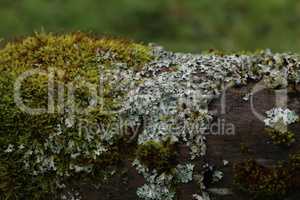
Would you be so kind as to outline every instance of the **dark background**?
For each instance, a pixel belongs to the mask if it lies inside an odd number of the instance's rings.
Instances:
[[[138,41],[158,43],[171,50],[189,52],[200,52],[211,48],[229,51],[252,50],[270,48],[275,51],[283,51],[300,52],[300,0],[294,0],[179,0],[0,0],[0,38],[11,39],[20,36],[28,35],[35,31],[65,32],[81,30],[94,33],[98,35],[102,34],[125,37]]]

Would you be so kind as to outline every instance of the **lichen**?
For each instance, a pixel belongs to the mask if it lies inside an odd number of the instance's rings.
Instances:
[[[145,184],[137,189],[137,194],[139,198],[147,200],[163,200],[167,199],[170,200],[174,199],[176,195],[175,190],[176,192],[176,185],[182,183],[187,183],[192,181],[193,175],[194,165],[189,163],[185,165],[178,164],[178,165],[173,167],[173,170],[165,172],[159,172],[155,169],[150,169],[146,166],[142,164],[139,160],[135,159],[133,164],[141,175],[145,178]]]
[[[294,123],[299,120],[299,118],[296,113],[288,109],[278,108],[274,108],[266,112],[267,116],[268,117],[264,120],[266,127],[267,125],[266,131],[272,140],[274,144],[285,145],[290,146],[294,141],[295,143],[295,135],[292,131],[288,131],[288,125]]]
[[[178,164],[176,168],[174,173],[178,183],[187,183],[193,180],[193,171],[195,166],[192,164],[188,164],[184,165]]]
[[[267,116],[267,117],[264,121],[266,126],[270,127],[279,131],[285,131],[282,129],[284,129],[289,125],[296,122],[299,118],[296,113],[288,109],[278,108],[274,108],[266,112]]]

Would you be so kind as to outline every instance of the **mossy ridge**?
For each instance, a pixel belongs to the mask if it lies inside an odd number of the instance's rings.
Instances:
[[[59,67],[67,69],[84,67],[92,62],[95,57],[96,51],[111,52],[115,57],[109,57],[109,61],[114,62],[122,62],[128,64],[128,67],[137,67],[151,60],[150,48],[124,39],[100,38],[92,37],[84,33],[78,32],[74,33],[61,35],[57,35],[49,33],[36,33],[34,36],[28,37],[16,43],[9,42],[0,52],[1,66],[16,67],[25,66],[30,67]]]

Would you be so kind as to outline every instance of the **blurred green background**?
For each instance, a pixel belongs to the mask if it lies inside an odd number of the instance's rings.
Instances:
[[[80,30],[101,34],[125,37],[139,41],[159,43],[172,51],[199,52],[211,48],[229,51],[244,50],[252,50],[270,48],[275,51],[283,51],[300,52],[300,0],[294,0],[178,0],[0,0],[0,38],[11,39],[16,37],[30,34],[34,31],[44,30],[54,32],[63,32]]]

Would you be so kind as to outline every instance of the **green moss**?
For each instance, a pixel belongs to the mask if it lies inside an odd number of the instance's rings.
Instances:
[[[272,167],[266,167],[259,164],[253,159],[249,159],[241,162],[234,165],[234,177],[235,185],[240,189],[246,191],[254,196],[255,199],[268,199],[272,200],[277,199],[282,199],[286,196],[292,191],[297,190],[300,186],[300,154],[296,153],[290,155],[288,161],[280,162],[276,165]]]
[[[139,161],[150,169],[155,169],[159,172],[157,173],[169,171],[176,167],[177,161],[177,155],[176,146],[168,141],[162,143],[154,141],[148,141],[147,143],[140,145],[139,146],[136,154]]]
[[[291,154],[289,157],[289,163],[292,168],[297,170],[300,169],[300,153],[294,153],[296,154]]]
[[[0,52],[0,172],[0,199],[47,199],[47,195],[55,193],[57,188],[54,181],[66,178],[64,172],[73,174],[69,169],[69,164],[80,165],[92,164],[100,169],[104,165],[116,165],[121,159],[118,144],[103,143],[100,136],[93,138],[92,142],[84,136],[78,134],[79,127],[78,122],[83,121],[88,125],[97,123],[107,127],[118,122],[117,114],[113,112],[119,109],[126,91],[122,91],[118,88],[113,86],[109,79],[115,75],[111,71],[118,68],[117,63],[122,63],[127,67],[123,70],[136,71],[152,59],[151,51],[149,47],[126,40],[110,38],[97,38],[81,33],[75,33],[63,35],[58,35],[42,33],[38,33],[33,36],[25,38],[16,42],[9,42]],[[66,111],[70,104],[67,99],[69,92],[68,87],[70,83],[77,86],[74,92],[74,100],[70,103],[79,108],[87,108],[91,96],[87,83],[99,86],[100,75],[105,75],[103,94],[103,102],[88,113],[75,113],[75,120],[77,124],[73,127],[67,127],[63,124],[68,116]],[[26,71],[39,70],[47,75],[34,75],[27,78],[23,81],[20,90],[25,105],[31,108],[48,108],[48,92],[49,74],[54,73],[53,81],[54,85],[53,89],[55,106],[53,112],[45,112],[38,115],[34,115],[24,112],[16,105],[14,97],[14,87],[17,79]],[[55,172],[33,176],[33,172],[39,169],[41,163],[37,163],[38,157],[47,158],[53,156],[57,168]],[[72,152],[80,147],[83,152],[93,152],[97,149],[97,145],[102,145],[106,148],[113,150],[94,159],[89,155],[82,154],[75,159],[71,159]],[[8,154],[4,153],[9,143],[14,145],[14,150]],[[30,157],[24,158],[25,152],[36,151]],[[50,148],[44,144],[49,143],[49,138],[54,138],[51,144],[55,145]],[[58,125],[62,125],[62,135],[57,135]],[[58,93],[62,98],[62,107],[58,102]],[[51,148],[55,149],[61,147],[60,151],[56,153],[52,152]],[[29,163],[28,169],[24,169],[24,161]],[[112,136],[112,140],[118,141],[119,136]],[[71,140],[74,147],[68,148]],[[118,81],[119,85],[127,82]],[[63,91],[59,91],[59,87],[63,88]],[[100,64],[103,68],[99,68]],[[22,144],[23,148],[19,148]]]
[[[300,152],[298,152],[296,153],[290,154],[289,157],[288,164],[288,168],[291,175],[292,173],[291,180],[291,184],[294,190],[299,190],[300,186]]]
[[[250,149],[249,148],[245,143],[241,143],[240,146],[240,150],[242,154],[247,155],[250,153]]]
[[[279,145],[289,146],[293,143],[295,142],[295,134],[293,132],[289,131],[283,132],[273,129],[267,128],[266,131],[269,136],[274,144]]]
[[[234,177],[235,183],[239,188],[247,191],[251,193],[257,199],[282,199],[282,197],[286,195],[292,185],[290,185],[291,175],[288,170],[283,167],[279,167],[269,168],[262,166],[253,160],[248,160],[243,162],[239,163],[234,166]]]
[[[49,68],[54,68],[56,73],[62,72],[64,74],[59,78],[55,77],[55,84],[59,84],[66,87],[68,83],[72,81],[76,83],[78,76],[91,84],[99,82],[99,64],[104,64],[108,67],[116,62],[121,62],[126,63],[129,68],[137,69],[147,62],[151,59],[150,49],[140,44],[118,39],[102,38],[94,38],[82,33],[78,33],[63,35],[57,35],[41,33],[22,40],[16,43],[8,43],[4,48],[0,50],[0,92],[1,98],[0,102],[1,120],[0,133],[6,132],[6,134],[14,134],[18,131],[22,132],[31,131],[38,118],[41,123],[37,130],[45,133],[42,127],[48,127],[47,124],[51,125],[57,123],[54,121],[50,124],[51,118],[58,119],[59,115],[52,115],[49,120],[49,115],[41,115],[38,117],[33,117],[22,114],[14,104],[13,94],[14,84],[18,76],[28,70],[36,69],[48,71]],[[30,107],[35,107],[46,108],[48,101],[48,90],[47,86],[48,82],[48,77],[40,76],[31,76],[22,83],[22,96],[27,100],[26,105]],[[118,107],[118,103],[113,99],[113,90],[107,83],[104,91],[105,101],[105,109],[110,111]],[[87,92],[87,88],[82,87],[75,90],[75,96],[81,97],[80,102],[82,104],[86,103]],[[100,52],[108,53],[112,55],[104,59],[104,56],[98,54]],[[29,123],[21,127],[19,125],[28,122]],[[57,93],[56,87],[54,92]],[[44,119],[47,121],[43,124]]]
[[[68,69],[86,67],[94,60],[97,52],[108,52],[114,56],[101,59],[111,62],[123,62],[128,64],[128,67],[138,67],[151,59],[150,49],[140,44],[121,39],[103,38],[98,38],[92,37],[83,33],[76,33],[63,35],[59,35],[40,33],[34,34],[34,36],[26,38],[18,42],[8,43],[0,52],[1,67],[9,65],[10,68],[23,66],[28,67],[48,67],[50,66]]]

